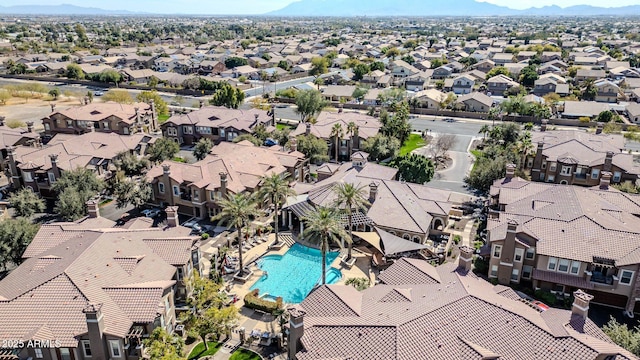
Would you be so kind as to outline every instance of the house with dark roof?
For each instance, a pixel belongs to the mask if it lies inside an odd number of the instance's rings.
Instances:
[[[302,303],[289,308],[288,358],[296,360],[319,359],[349,359],[358,360],[381,359],[551,359],[573,360],[594,359],[635,359],[634,355],[612,342],[587,316],[592,295],[581,291],[574,292],[575,300],[571,311],[551,308],[545,310],[520,297],[514,290],[501,285],[494,286],[470,272],[473,250],[463,246],[458,264],[450,263],[436,267],[423,260],[402,258],[379,275],[379,284],[359,292],[354,287],[342,285],[325,285],[315,288]]]
[[[575,186],[532,182],[513,176],[514,166],[510,166],[504,179],[496,180],[490,190],[491,201],[488,224],[488,247],[482,252],[489,260],[489,277],[494,278],[501,284],[519,283],[531,286],[535,289],[546,289],[561,297],[567,297],[579,288],[594,296],[594,302],[622,309],[630,316],[640,310],[637,300],[640,294],[640,223],[636,220],[640,213],[640,196],[621,192],[610,186],[611,173],[605,172],[601,177],[599,186],[588,188]]]
[[[172,334],[176,324],[176,309],[185,308],[185,301],[190,292],[187,280],[195,269],[200,269],[199,237],[190,236],[191,229],[177,225],[177,214],[174,208],[167,208],[167,227],[154,227],[150,218],[136,218],[116,227],[114,222],[99,216],[98,203],[92,200],[88,204],[89,216],[72,223],[43,224],[23,255],[24,262],[0,281],[0,337],[35,344],[15,347],[5,342],[0,346],[13,348],[0,349],[4,359],[41,359],[45,360],[68,359],[86,360],[95,359],[113,359],[136,360],[144,357],[143,341],[155,328],[161,327]]]
[[[635,183],[640,175],[640,167],[634,159],[634,155],[624,151],[625,139],[620,135],[603,133],[603,124],[599,122],[595,134],[577,130],[568,130],[552,131],[546,130],[546,121],[542,122],[541,131],[532,133],[532,143],[537,144],[536,153],[526,157],[524,168],[530,170],[532,181],[538,181],[572,185],[594,186],[599,184],[603,172],[608,172],[612,174],[611,182],[617,184],[628,181]]]

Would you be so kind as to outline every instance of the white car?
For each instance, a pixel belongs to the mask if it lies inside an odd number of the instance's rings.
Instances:
[[[196,232],[200,232],[202,231],[202,227],[197,223],[197,221],[192,219],[182,224],[182,226],[190,228],[194,231]]]
[[[145,217],[154,218],[159,215],[161,210],[156,208],[152,208],[154,209],[146,209],[141,212]]]

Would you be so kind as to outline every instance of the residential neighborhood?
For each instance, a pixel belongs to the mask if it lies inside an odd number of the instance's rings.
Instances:
[[[0,273],[0,360],[421,359],[639,359],[640,355],[640,57],[637,14],[602,16],[548,16],[531,15],[423,17],[319,17],[203,15],[197,16],[105,13],[81,7],[93,15],[54,15],[41,5],[39,13],[5,13],[0,6]]]

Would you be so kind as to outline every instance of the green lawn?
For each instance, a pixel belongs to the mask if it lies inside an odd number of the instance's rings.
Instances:
[[[418,148],[426,145],[421,136],[422,135],[416,134],[410,134],[408,139],[405,141],[404,145],[400,148],[399,155],[400,156],[402,156],[408,154],[412,151]]]
[[[198,359],[198,358],[215,354],[221,347],[223,343],[213,342],[208,342],[208,347],[209,347],[207,351],[205,351],[204,344],[203,342],[198,343],[192,350],[189,354],[188,357],[189,360]]]
[[[293,126],[286,124],[281,123],[277,123],[276,126],[277,129],[280,130],[288,129],[290,130],[294,128]]]
[[[161,124],[165,122],[169,119],[170,115],[166,114],[159,114],[158,117],[158,122]]]
[[[476,159],[476,161],[473,163],[472,172],[475,167],[477,163],[478,158],[479,159],[483,156],[483,152],[480,150],[470,150],[470,152]]]
[[[261,358],[259,355],[251,351],[244,349],[238,349],[231,355],[230,360],[260,360]]]

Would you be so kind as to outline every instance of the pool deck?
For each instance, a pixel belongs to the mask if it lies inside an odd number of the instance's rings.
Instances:
[[[275,234],[268,234],[268,240],[250,249],[243,251],[243,261],[253,260],[250,268],[253,272],[252,276],[244,283],[235,279],[230,275],[225,276],[225,282],[228,293],[236,294],[238,300],[234,305],[240,310],[240,319],[238,323],[238,328],[243,327],[248,334],[254,329],[266,330],[273,332],[279,331],[278,321],[273,316],[249,309],[244,307],[244,296],[250,291],[250,287],[262,276],[263,272],[257,266],[254,260],[264,255],[273,255],[277,254],[282,255],[289,250],[289,246],[286,245],[278,250],[268,248],[275,240]],[[349,278],[369,278],[372,285],[375,283],[375,275],[371,267],[371,261],[370,257],[354,249],[352,255],[356,260],[355,264],[349,268],[342,264],[340,255],[333,261],[331,266],[341,271],[343,276],[337,284],[344,284],[344,281]],[[220,242],[222,235],[210,239],[202,245],[200,249],[203,256],[203,275],[208,277],[211,265],[208,259],[217,252],[217,248],[212,245]],[[237,256],[237,247],[231,249],[230,254]],[[236,338],[240,335],[234,332],[233,336]]]

